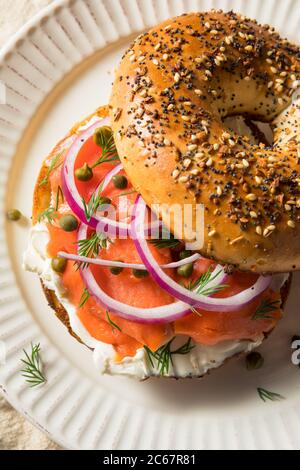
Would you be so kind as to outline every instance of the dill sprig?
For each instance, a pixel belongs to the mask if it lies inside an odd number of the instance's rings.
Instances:
[[[166,248],[173,249],[177,248],[181,243],[180,241],[175,238],[172,234],[167,234],[166,238],[165,236],[164,238],[164,234],[162,234],[162,237],[158,239],[150,239],[149,242],[151,244],[157,248],[160,249]]]
[[[84,306],[90,297],[90,294],[86,287],[82,293],[78,307],[81,308]]]
[[[78,255],[84,257],[89,258],[93,258],[97,257],[101,249],[105,249],[107,246],[108,239],[106,235],[100,232],[96,232],[89,238],[78,241]],[[83,268],[87,267],[88,263],[83,263],[77,262],[77,266]]]
[[[103,196],[102,197],[101,190],[102,192],[103,182],[97,192],[94,193],[86,204],[85,200],[82,198],[86,220],[90,221],[93,215],[96,213],[100,206],[103,206],[108,204],[108,198]]]
[[[103,131],[102,131],[100,127],[97,131],[97,144],[102,150],[101,157],[93,164],[92,169],[99,165],[105,163],[110,163],[115,161],[119,161],[119,159],[114,139],[113,134]]]
[[[252,317],[252,320],[265,320],[272,319],[274,318],[272,314],[277,311],[280,307],[279,302],[280,304],[279,300],[277,300],[273,301],[273,300],[269,298],[267,299],[263,299],[259,306],[257,308],[255,312]]]
[[[218,277],[221,271],[218,271],[214,276],[211,268],[209,268],[209,269],[206,273],[202,274],[199,278],[194,281],[189,282],[188,286],[186,287],[190,290],[193,291],[198,294],[204,295],[205,296],[209,296],[215,294],[229,286],[225,284],[222,284],[210,287],[207,285],[211,282]]]
[[[153,368],[157,368],[162,376],[169,372],[170,366],[173,365],[173,355],[184,355],[189,353],[193,348],[194,350],[195,345],[192,345],[192,340],[190,337],[185,344],[174,350],[171,350],[171,347],[176,337],[174,337],[167,343],[159,348],[154,352],[149,347],[145,345],[144,348],[147,354],[148,359],[152,367]]]
[[[26,383],[28,383],[30,387],[34,387],[42,384],[46,382],[46,379],[42,371],[42,363],[40,357],[40,344],[33,345],[31,342],[31,352],[29,355],[26,350],[23,350],[26,359],[21,359],[22,363],[26,366],[21,370],[22,376],[26,379]]]
[[[49,178],[52,172],[60,166],[62,165],[63,161],[60,161],[60,159],[64,152],[64,150],[62,150],[55,155],[51,161],[46,173],[39,185],[41,187],[47,184],[49,180]]]
[[[122,332],[121,328],[115,323],[114,323],[110,317],[109,313],[110,312],[106,311],[106,317],[108,322],[112,328],[113,332],[115,330],[119,330],[117,331]]]
[[[45,220],[50,224],[52,224],[54,220],[58,218],[58,214],[56,213],[56,209],[53,207],[51,206],[48,208],[43,212],[39,214],[37,218],[39,223]]]
[[[281,395],[267,390],[263,388],[257,388],[257,391],[260,398],[265,402],[268,400],[272,401],[276,401],[285,399],[286,398]]]

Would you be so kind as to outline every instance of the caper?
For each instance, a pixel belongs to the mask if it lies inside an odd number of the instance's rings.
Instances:
[[[67,264],[67,260],[63,258],[59,257],[56,257],[52,259],[51,264],[52,269],[56,272],[61,274],[65,271]]]
[[[182,260],[187,258],[191,256],[192,255],[191,251],[187,250],[184,250],[180,252],[179,255],[179,259]]]
[[[103,147],[103,143],[108,141],[108,140],[112,138],[112,131],[110,127],[108,126],[102,126],[95,131],[93,138],[96,145],[100,147]]]
[[[102,197],[101,201],[101,205],[110,205],[112,201],[111,200],[109,197]]]
[[[148,277],[149,275],[148,271],[146,270],[133,269],[132,272],[135,277],[139,279],[142,279]]]
[[[122,267],[115,267],[113,266],[109,268],[110,273],[116,276],[122,273],[123,269]],[[116,261],[121,262],[120,260],[116,260]]]
[[[256,352],[252,352],[246,356],[246,366],[249,371],[254,370],[260,369],[263,365],[264,363],[264,359],[260,353]]]
[[[22,216],[21,212],[17,209],[12,209],[7,212],[7,219],[11,221],[19,221]]]
[[[62,229],[67,232],[71,232],[77,230],[78,226],[78,222],[75,216],[68,214],[69,215],[62,216],[59,221],[59,224]]]
[[[185,278],[189,278],[192,275],[193,271],[193,263],[190,263],[183,266],[180,266],[177,270],[178,275]]]
[[[123,189],[127,188],[128,182],[126,176],[122,175],[117,175],[112,178],[112,179],[114,186],[118,189]]]
[[[79,168],[75,171],[75,175],[78,180],[84,182],[86,182],[92,179],[93,177],[93,172],[91,168],[86,162],[81,168]]]

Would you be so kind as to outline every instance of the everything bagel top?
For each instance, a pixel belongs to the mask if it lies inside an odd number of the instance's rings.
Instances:
[[[119,155],[132,184],[149,205],[158,204],[157,209],[163,220],[178,237],[173,220],[169,220],[168,206],[174,204],[192,204],[193,216],[188,238],[192,239],[196,229],[196,204],[204,204],[204,245],[200,250],[203,255],[236,266],[240,269],[261,272],[282,272],[300,268],[300,179],[299,150],[300,98],[296,98],[300,75],[300,48],[283,39],[271,28],[230,12],[213,11],[185,15],[168,21],[138,37],[124,56],[117,72],[110,103],[111,122]],[[222,121],[228,116],[242,114],[272,124],[275,142],[269,146],[251,144],[248,137],[238,135],[227,129]]]

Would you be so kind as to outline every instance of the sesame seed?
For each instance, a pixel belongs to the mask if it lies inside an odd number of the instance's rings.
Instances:
[[[199,169],[193,169],[192,171],[191,169],[191,174],[195,176],[197,176],[199,173]]]
[[[205,75],[209,77],[212,77],[212,72],[211,71],[207,69],[206,71],[205,69]]]
[[[241,32],[238,33],[241,38],[245,38],[245,34]]]
[[[192,144],[187,146],[188,150],[192,152],[196,150],[197,150],[198,146],[196,144]]]
[[[163,60],[166,61],[168,60],[169,56],[166,52],[164,55],[163,53]]]
[[[180,79],[180,74],[177,72],[174,76],[174,81],[177,83],[179,83]]]
[[[220,196],[221,196],[223,192],[221,187],[219,185],[217,188],[217,195]]]
[[[217,143],[216,143],[213,145],[213,149],[216,151],[218,151],[220,147],[221,146]]]
[[[292,209],[291,205],[287,204],[285,204],[285,206],[284,206],[286,211],[291,211]]]
[[[204,94],[203,93],[200,89],[196,89],[194,90],[196,94],[200,96]]]
[[[249,162],[247,160],[243,159],[242,162],[244,167],[247,168],[249,167]]]
[[[138,59],[138,62],[143,62],[144,61],[146,57],[142,55],[142,57],[141,55]]]
[[[154,65],[159,65],[159,63],[157,59],[153,59],[153,61],[152,61]]]
[[[257,184],[261,184],[262,182],[262,178],[258,176],[255,176],[255,180]]]
[[[195,157],[196,159],[200,159],[204,157],[205,156],[204,152],[200,152],[196,153]]]
[[[211,238],[217,234],[215,233],[217,233],[215,229],[211,230],[208,234],[208,237]]]
[[[192,121],[191,120],[190,116],[182,115],[181,117],[183,121],[188,122]]]
[[[256,219],[258,216],[256,212],[254,211],[250,211],[250,217]]]
[[[253,50],[253,46],[251,45],[247,45],[245,48],[246,51],[252,51]]]
[[[161,47],[161,43],[159,43],[154,47],[155,51],[158,51]]]
[[[175,169],[172,174],[172,177],[175,179],[177,179],[180,173],[178,169]]]
[[[136,60],[136,56],[135,55],[131,55],[129,60],[131,61],[129,62],[134,62]]]
[[[236,143],[233,139],[229,139],[228,142],[228,144],[232,147],[233,147],[237,144]]]
[[[225,39],[226,44],[230,45],[232,43],[233,39],[233,37],[231,36],[226,36]]]
[[[268,83],[268,87],[269,89],[273,87],[272,86],[275,84],[273,83],[275,82],[271,81],[269,82]]]
[[[266,62],[271,65],[273,63],[272,59],[268,58],[267,57]]]
[[[208,29],[210,29],[211,26],[209,22],[205,22],[205,27]]]
[[[164,141],[164,145],[169,146],[170,146],[171,142],[169,139],[165,138]]]
[[[291,228],[295,228],[296,226],[295,222],[292,220],[288,220],[287,225]]]
[[[181,183],[186,183],[188,181],[188,177],[186,176],[182,176],[177,180]]]
[[[173,111],[175,107],[174,104],[169,104],[171,105],[168,105],[167,109],[171,111],[172,109]]]
[[[277,230],[276,229],[276,226],[275,225],[271,225],[267,227],[267,230],[272,232],[273,231]]]
[[[265,238],[269,236],[271,232],[267,229],[266,228],[263,232],[263,235]]]
[[[283,99],[280,97],[278,99],[278,103],[279,105],[283,105],[284,103]]]
[[[206,163],[206,166],[209,167],[213,165],[213,161],[212,158],[209,158]]]
[[[183,163],[184,168],[188,169],[190,166],[192,162],[191,160],[187,158],[187,159],[184,160]]]
[[[274,163],[277,162],[277,158],[273,156],[269,156],[268,159],[268,160],[270,163]]]
[[[262,227],[261,226],[257,226],[256,228],[256,232],[258,235],[262,235]]]
[[[246,198],[248,201],[252,201],[252,202],[257,200],[257,196],[255,194],[251,193],[247,194]]]
[[[270,69],[273,74],[276,74],[277,73],[277,69],[276,68],[272,66]]]
[[[214,29],[210,31],[210,34],[215,35],[219,34],[218,33],[218,31]]]

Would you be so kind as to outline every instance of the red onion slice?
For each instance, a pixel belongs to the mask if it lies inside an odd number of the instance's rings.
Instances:
[[[82,133],[78,137],[72,145],[67,153],[62,170],[62,188],[65,198],[74,214],[85,224],[96,230],[102,231],[113,237],[127,237],[128,235],[129,225],[125,223],[95,215],[88,221],[85,216],[84,206],[80,195],[77,189],[74,174],[76,158],[82,146],[95,132],[98,128],[109,124],[109,118],[99,120],[92,125]],[[106,187],[114,175],[118,173],[122,169],[122,165],[117,165],[106,177],[103,182],[102,189]]]
[[[150,323],[154,324],[163,323],[168,323],[182,317],[191,311],[189,306],[181,302],[177,302],[159,307],[144,309],[130,306],[114,299],[104,292],[98,284],[89,267],[80,270],[81,276],[89,292],[99,303],[110,311],[123,318],[132,321],[143,323]],[[78,241],[87,237],[88,226],[81,224],[78,233]]]
[[[141,270],[147,270],[147,268],[142,264],[126,263],[115,261],[99,259],[100,258],[92,258],[75,255],[64,252],[59,252],[58,256],[62,258],[80,263],[89,264],[107,267],[114,267],[127,268]],[[174,269],[196,261],[201,257],[198,253],[182,260],[163,265],[161,265],[161,269]]]
[[[198,294],[185,288],[169,277],[161,268],[153,256],[148,246],[144,233],[144,223],[147,207],[141,196],[138,196],[134,207],[132,224],[131,229],[131,233],[137,249],[142,261],[152,277],[162,289],[163,289],[175,298],[193,307],[197,307],[207,311],[217,311],[222,312],[238,310],[253,300],[268,288],[271,283],[271,276],[266,277],[260,276],[254,285],[247,289],[239,293],[229,297],[223,298],[215,298]]]

